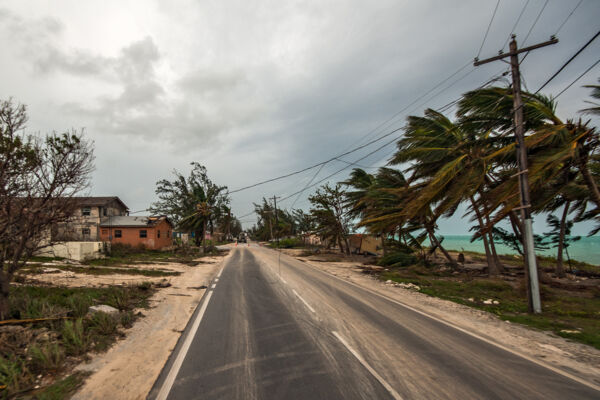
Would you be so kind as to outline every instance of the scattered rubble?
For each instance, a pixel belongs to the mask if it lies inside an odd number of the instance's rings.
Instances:
[[[119,310],[115,308],[108,305],[97,305],[95,306],[90,306],[89,308],[89,312],[91,313],[102,312],[110,315],[119,313]]]

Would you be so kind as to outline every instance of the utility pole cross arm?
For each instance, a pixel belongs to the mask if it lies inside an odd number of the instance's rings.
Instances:
[[[550,45],[556,44],[559,40],[556,37],[552,36],[550,40],[545,42],[530,46],[519,49],[514,52],[510,51],[507,53],[502,53],[494,57],[488,58],[489,59],[480,60],[477,58],[474,59],[474,66],[479,66],[491,62],[503,59],[504,58],[530,51]],[[514,41],[514,34],[513,39]]]

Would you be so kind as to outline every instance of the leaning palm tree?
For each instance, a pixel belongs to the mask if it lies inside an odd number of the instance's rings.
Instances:
[[[455,123],[442,114],[429,108],[423,117],[409,116],[406,128],[406,134],[398,143],[398,151],[390,163],[394,164],[411,163],[407,170],[412,173],[411,178],[423,183],[418,195],[413,198],[406,208],[408,213],[417,213],[428,207],[433,207],[432,215],[436,218],[453,215],[461,203],[468,202],[480,227],[480,235],[483,241],[490,274],[498,274],[503,269],[495,253],[493,241],[490,232],[485,232],[484,209],[489,204],[486,191],[489,175],[494,165],[494,158],[490,158],[489,154],[504,155],[495,147],[497,141],[490,131],[481,132]]]

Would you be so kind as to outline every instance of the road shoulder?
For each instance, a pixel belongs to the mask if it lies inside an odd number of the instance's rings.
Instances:
[[[170,279],[171,286],[158,291],[151,299],[152,309],[130,329],[126,331],[126,338],[113,346],[108,352],[95,356],[90,362],[80,365],[78,369],[93,372],[81,389],[74,395],[72,399],[145,399],[168,359],[206,290],[203,286],[207,286],[216,274],[223,262],[224,256],[203,258],[201,266],[186,269],[184,273]]]

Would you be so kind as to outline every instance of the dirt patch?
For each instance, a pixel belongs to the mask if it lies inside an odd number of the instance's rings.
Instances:
[[[179,264],[159,264],[160,269],[169,268],[182,272],[180,276],[169,277],[171,286],[158,291],[150,300],[154,307],[146,312],[146,316],[125,332],[127,337],[120,341],[107,352],[93,357],[90,362],[80,365],[77,369],[83,371],[89,371],[93,373],[81,389],[74,395],[73,399],[144,399],[152,387],[204,293],[209,283],[221,267],[224,257],[223,255],[212,257],[204,257],[202,265],[192,267]],[[136,268],[146,267],[152,269],[152,265],[145,265],[136,264]]]

